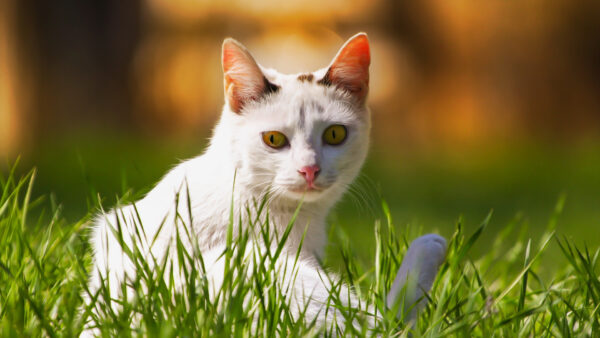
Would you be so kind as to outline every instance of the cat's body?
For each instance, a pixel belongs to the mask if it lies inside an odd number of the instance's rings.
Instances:
[[[232,210],[235,224],[249,224],[253,207],[266,198],[268,211],[263,213],[262,222],[268,213],[270,224],[282,233],[301,201],[301,206],[286,244],[286,253],[296,253],[299,244],[303,241],[299,262],[300,268],[295,288],[299,294],[292,296],[300,306],[309,305],[309,311],[321,324],[327,319],[322,307],[327,303],[328,285],[319,275],[320,269],[314,258],[322,253],[326,242],[325,220],[330,209],[340,198],[357,175],[366,157],[369,141],[370,119],[365,103],[368,87],[369,45],[365,34],[359,34],[348,41],[328,68],[309,74],[285,75],[260,67],[240,44],[228,38],[223,46],[226,104],[209,146],[203,155],[181,163],[168,173],[144,198],[132,205],[120,207],[97,217],[92,236],[95,264],[90,283],[91,292],[98,290],[102,279],[108,279],[113,295],[119,295],[119,284],[137,272],[121,249],[121,245],[113,234],[118,225],[126,235],[123,239],[127,245],[137,244],[148,257],[163,258],[167,251],[174,252],[174,234],[186,224],[190,230],[192,239],[184,243],[191,250],[193,240],[205,258],[209,275],[217,285],[222,267],[218,259],[224,248]],[[445,251],[445,242],[438,236],[432,237],[420,249],[424,255],[434,246],[429,265],[423,268],[434,273],[421,283],[426,289],[430,286]],[[153,244],[136,238],[134,224],[142,224],[146,238],[156,238]],[[408,276],[399,276],[396,286],[401,285]],[[349,292],[348,305],[352,305],[354,296]]]

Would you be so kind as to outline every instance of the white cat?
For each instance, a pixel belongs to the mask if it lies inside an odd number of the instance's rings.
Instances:
[[[225,247],[228,226],[233,204],[233,219],[247,223],[249,217],[245,208],[267,197],[269,222],[282,233],[300,203],[302,204],[286,244],[284,260],[293,259],[303,238],[298,271],[290,301],[300,307],[307,306],[307,315],[321,326],[333,313],[321,311],[328,301],[328,282],[324,282],[315,257],[322,254],[326,241],[326,215],[358,174],[366,156],[369,143],[370,113],[365,104],[369,81],[370,48],[366,34],[360,33],[349,39],[327,67],[312,73],[285,75],[258,65],[246,49],[234,39],[226,39],[223,44],[222,58],[226,102],[219,122],[208,147],[202,155],[182,163],[169,172],[144,198],[132,205],[122,206],[97,217],[93,229],[94,266],[89,285],[92,293],[98,290],[102,279],[108,280],[113,297],[120,297],[120,284],[136,274],[134,266],[123,252],[114,232],[118,224],[124,234],[123,240],[128,246],[137,245],[147,256],[161,261],[169,247],[173,253],[173,238],[181,224],[188,224],[193,238],[185,243],[191,251],[195,240],[207,266],[207,274],[215,289],[219,286],[224,265],[219,258]],[[407,298],[407,303],[414,303],[429,289],[445,256],[446,240],[436,235],[425,235],[411,245],[389,295],[389,302],[393,301],[407,280],[412,278],[420,284]],[[157,238],[152,246],[137,237],[132,224],[141,224],[147,238]],[[352,292],[347,292],[347,305],[352,306],[357,302]],[[281,276],[289,282],[289,276]]]

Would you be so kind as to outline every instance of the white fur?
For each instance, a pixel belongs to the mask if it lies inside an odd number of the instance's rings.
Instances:
[[[270,82],[279,86],[279,90],[256,101],[247,102],[240,113],[233,112],[226,103],[209,145],[202,155],[177,165],[142,199],[131,205],[121,206],[95,218],[91,243],[94,250],[94,266],[90,281],[90,290],[94,293],[99,287],[101,278],[108,278],[112,295],[119,295],[120,283],[137,274],[132,264],[123,252],[111,229],[119,222],[123,228],[125,243],[138,245],[151,261],[151,256],[161,260],[169,248],[173,249],[173,238],[180,224],[187,224],[205,259],[209,277],[215,289],[219,287],[224,264],[218,258],[225,244],[227,227],[229,223],[233,192],[234,220],[242,219],[242,224],[249,224],[245,208],[268,196],[268,208],[271,224],[282,232],[302,199],[303,203],[286,245],[286,252],[295,253],[306,231],[299,264],[299,274],[295,281],[291,301],[300,306],[308,305],[308,313],[316,317],[321,325],[328,319],[322,309],[326,305],[330,286],[324,279],[314,257],[322,254],[326,240],[325,220],[329,210],[340,198],[357,175],[366,157],[369,142],[370,114],[362,100],[356,100],[349,94],[333,86],[324,86],[311,81],[299,81],[296,75],[285,75],[260,67],[261,71]],[[332,124],[341,124],[347,127],[348,137],[340,146],[324,145],[322,138],[323,131]],[[303,193],[305,181],[298,171],[303,166],[318,164],[321,170],[314,183],[323,190]],[[269,147],[262,141],[261,132],[278,131],[284,133],[289,141],[289,147],[277,150]],[[141,224],[148,239],[153,239],[164,222],[155,243],[150,246],[150,240],[137,240],[132,224]],[[324,76],[327,68],[313,73],[316,81]],[[348,304],[355,305],[357,301],[351,292],[341,292],[349,295]],[[184,243],[193,253],[191,240]],[[433,278],[439,263],[426,268],[434,269]],[[292,258],[284,256],[281,265]],[[288,276],[282,276],[289,283],[292,279]],[[187,199],[191,202],[191,210],[188,209]]]

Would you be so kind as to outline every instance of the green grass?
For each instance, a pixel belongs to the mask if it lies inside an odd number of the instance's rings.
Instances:
[[[522,221],[514,219],[497,232],[489,228],[491,214],[470,232],[460,219],[450,239],[447,258],[429,295],[429,302],[415,323],[406,323],[385,307],[385,291],[389,289],[408,244],[418,231],[396,228],[385,203],[380,207],[383,217],[368,227],[373,232],[373,250],[367,259],[357,259],[355,252],[358,243],[351,241],[343,227],[333,226],[331,233],[341,260],[339,274],[342,282],[352,285],[365,302],[373,305],[383,313],[371,332],[359,325],[342,332],[333,324],[319,328],[304,320],[295,320],[285,299],[285,288],[275,282],[279,273],[275,264],[280,250],[251,255],[256,264],[247,264],[247,249],[254,245],[245,231],[232,236],[224,255],[227,262],[223,286],[215,299],[206,296],[208,285],[202,273],[201,252],[187,252],[181,244],[177,245],[177,255],[186,267],[184,288],[175,290],[168,282],[171,271],[163,263],[152,269],[134,247],[128,253],[138,267],[138,276],[132,283],[137,293],[120,304],[119,311],[100,302],[94,305],[102,315],[95,319],[103,335],[202,336],[338,335],[342,333],[359,336],[374,334],[408,336],[597,336],[600,332],[600,288],[598,260],[600,250],[577,245],[555,232],[558,217],[564,206],[562,198],[557,204],[545,230],[534,236],[519,230]],[[89,215],[78,221],[65,220],[57,201],[33,197],[35,170],[19,179],[12,172],[0,179],[0,336],[72,336],[80,333],[86,322],[96,315],[83,302],[91,259],[86,226]],[[340,306],[338,289],[331,290],[331,302],[348,322],[365,323],[365,314]],[[550,246],[561,255],[550,268],[542,264],[541,259]],[[484,234],[495,238],[483,253],[474,254],[473,250]],[[106,287],[91,297],[108,296]],[[267,237],[271,234],[267,225],[262,225]]]

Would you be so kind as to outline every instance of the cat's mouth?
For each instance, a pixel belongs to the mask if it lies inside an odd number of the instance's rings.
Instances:
[[[313,184],[309,185],[307,184],[303,184],[301,185],[291,186],[287,188],[290,192],[302,194],[305,193],[318,193],[322,192],[328,188],[323,186]]]
[[[313,192],[319,192],[323,190],[324,189],[314,186],[302,186],[304,187],[299,187],[289,188],[288,190],[296,193]]]

